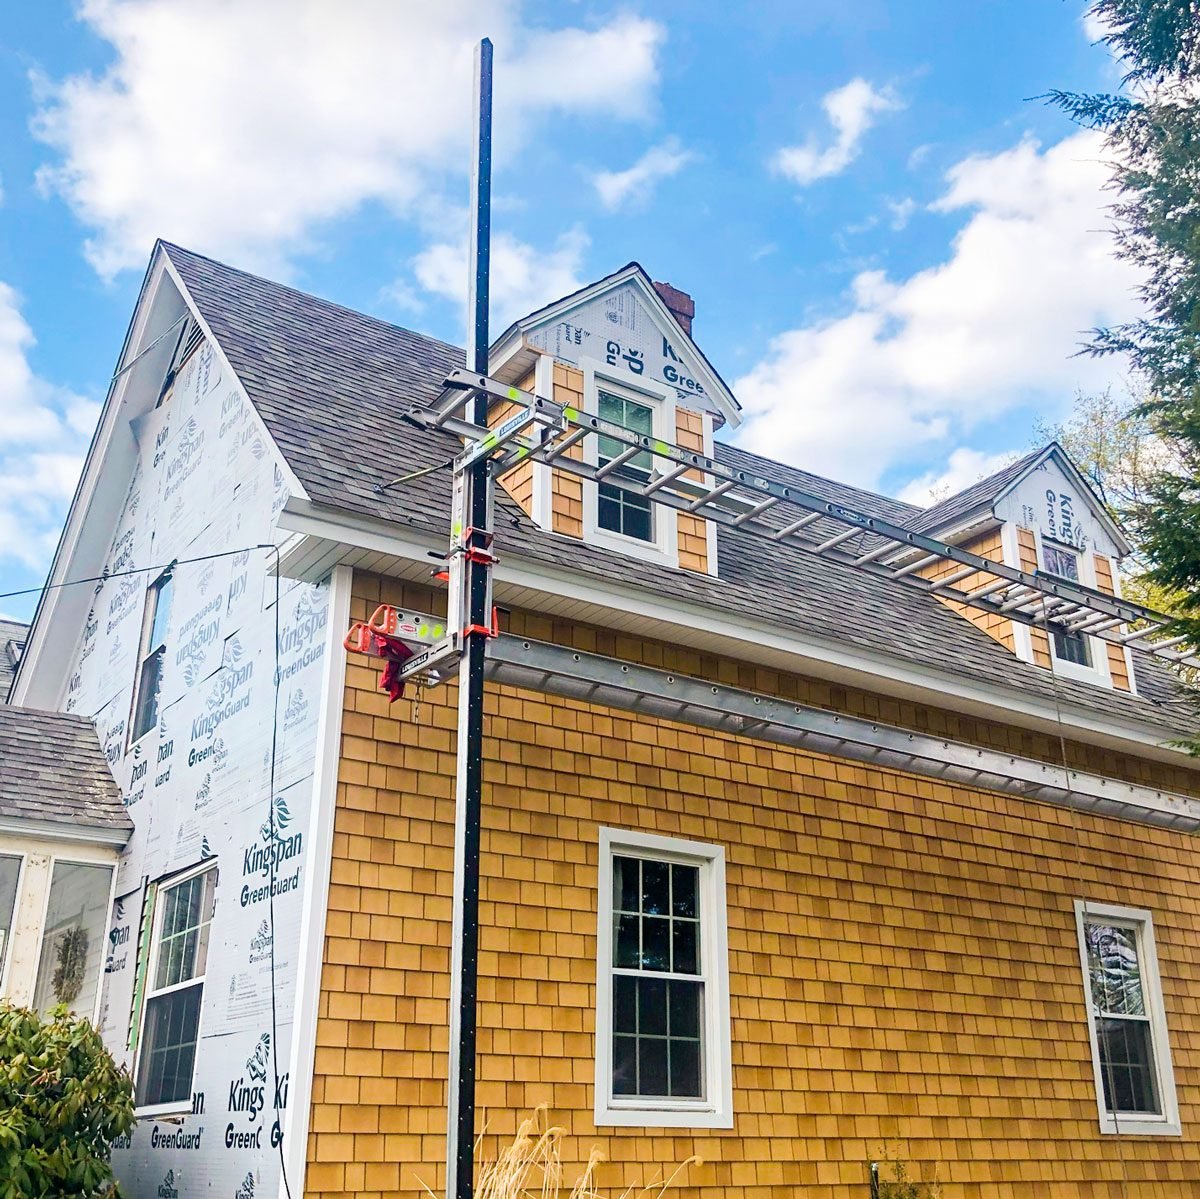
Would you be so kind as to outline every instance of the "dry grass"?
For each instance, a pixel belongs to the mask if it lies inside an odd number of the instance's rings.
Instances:
[[[564,1184],[561,1148],[565,1130],[558,1126],[549,1126],[547,1105],[540,1105],[519,1127],[511,1144],[502,1150],[494,1161],[481,1163],[474,1199],[563,1199]],[[566,1199],[606,1199],[596,1184],[596,1168],[604,1159],[602,1152],[594,1146],[583,1172],[571,1186]],[[698,1156],[692,1156],[677,1165],[664,1179],[637,1190],[631,1187],[622,1192],[618,1199],[660,1199],[689,1166],[703,1164]],[[421,1185],[432,1199],[442,1199],[422,1181]]]

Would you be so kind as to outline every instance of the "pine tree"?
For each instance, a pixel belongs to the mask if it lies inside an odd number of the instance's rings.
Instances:
[[[1105,31],[1102,39],[1125,70],[1121,95],[1054,92],[1048,98],[1079,124],[1104,132],[1112,166],[1114,236],[1118,254],[1140,266],[1145,280],[1141,292],[1147,315],[1131,323],[1094,330],[1089,352],[1124,355],[1141,378],[1149,398],[1140,409],[1167,450],[1164,461],[1146,480],[1145,493],[1125,513],[1154,583],[1179,597],[1175,634],[1186,634],[1200,648],[1200,0],[1096,0],[1087,11]]]

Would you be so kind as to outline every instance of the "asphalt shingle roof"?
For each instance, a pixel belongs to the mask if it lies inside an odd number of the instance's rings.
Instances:
[[[89,829],[107,829],[127,835],[134,829],[98,740],[94,724],[83,716],[0,705],[0,817],[23,819]]]
[[[1040,447],[961,491],[920,512],[906,524],[913,532],[930,533],[936,530],[951,528],[956,522],[976,511],[995,502],[1011,483],[1019,479],[1045,451],[1045,447]]]
[[[353,514],[385,519],[441,537],[449,527],[450,472],[437,470],[379,495],[372,488],[407,471],[448,460],[458,445],[451,436],[398,423],[400,413],[433,400],[447,371],[464,363],[463,350],[239,270],[171,245],[163,246],[284,456],[314,503]],[[683,600],[767,621],[813,638],[850,646],[929,669],[1049,697],[1052,682],[1046,673],[1021,660],[932,596],[839,563],[780,547],[747,531],[718,529],[719,579],[641,561],[540,531],[498,491],[497,545],[512,554]],[[1193,730],[1192,718],[1170,675],[1154,661],[1135,654],[1139,696],[1058,678],[1061,702],[1111,717],[1163,725],[1164,738]],[[923,520],[929,514],[911,505],[814,475],[717,442],[716,457],[900,524]]]
[[[21,622],[0,619],[0,703],[6,702],[15,673],[19,655],[25,643],[29,627]]]

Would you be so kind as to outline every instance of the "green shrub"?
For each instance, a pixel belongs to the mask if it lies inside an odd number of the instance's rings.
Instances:
[[[132,1083],[128,1071],[117,1066],[89,1021],[72,1016],[63,1005],[55,1008],[44,1021],[38,1013],[0,1001],[0,1199],[90,1199],[121,1195],[109,1166],[113,1140],[129,1134],[134,1126]]]

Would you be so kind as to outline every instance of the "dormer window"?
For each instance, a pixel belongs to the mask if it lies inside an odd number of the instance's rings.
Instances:
[[[600,478],[582,485],[583,536],[586,541],[623,554],[673,566],[678,564],[678,519],[675,513],[657,507],[650,498],[638,495],[636,489],[649,482],[657,466],[653,452],[640,450],[629,455],[631,447],[616,439],[601,435],[586,442],[584,452],[601,472]],[[637,435],[671,442],[675,440],[677,411],[673,392],[651,380],[640,378],[634,383],[609,372],[602,364],[589,362],[585,367],[582,408]]]
[[[1067,632],[1061,629],[1053,629],[1054,656],[1059,661],[1089,668],[1092,664],[1088,640],[1084,634]],[[1043,543],[1044,571],[1065,580],[1078,583],[1080,579],[1078,551],[1061,546]]]
[[[646,542],[652,542],[654,518],[650,499],[638,496],[620,487],[602,482],[598,484],[597,509],[597,525],[601,529]],[[598,393],[598,414],[602,419],[619,424],[636,434],[653,435],[653,408],[627,396],[600,389]],[[648,451],[636,455],[614,470],[613,474],[624,481],[642,483],[649,481],[654,458]],[[601,436],[598,440],[597,461],[601,467],[617,458],[627,447],[613,439]]]

